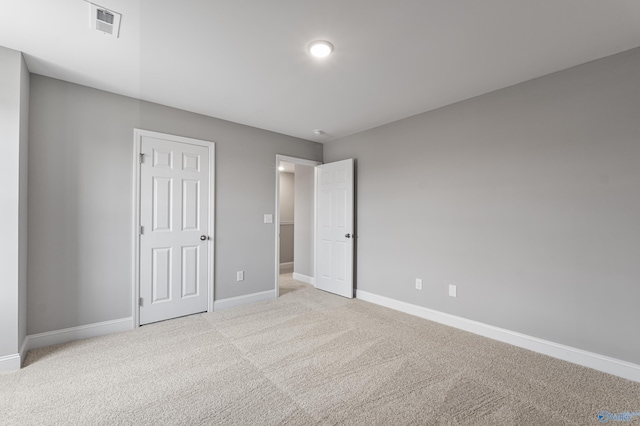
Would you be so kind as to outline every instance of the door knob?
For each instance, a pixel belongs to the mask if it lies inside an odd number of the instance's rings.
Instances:
[[[345,235],[346,238],[351,238],[351,234],[348,233],[346,234]]]
[[[207,236],[205,235],[201,235],[200,238],[200,240],[204,241],[207,240]]]

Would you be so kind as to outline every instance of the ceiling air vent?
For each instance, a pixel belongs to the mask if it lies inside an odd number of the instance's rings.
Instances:
[[[121,18],[122,15],[118,13],[98,5],[91,3],[89,3],[91,7],[91,28],[107,35],[118,38],[119,34]]]

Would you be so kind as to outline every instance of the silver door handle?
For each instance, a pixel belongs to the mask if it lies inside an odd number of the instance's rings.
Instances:
[[[209,238],[205,235],[201,235],[200,238],[200,240],[204,241],[208,239]]]
[[[348,233],[346,234],[345,235],[346,238],[351,238],[351,234]]]

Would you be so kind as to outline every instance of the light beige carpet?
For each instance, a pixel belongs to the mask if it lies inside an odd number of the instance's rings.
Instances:
[[[363,302],[331,295],[292,280],[290,274],[284,277],[280,299],[214,313],[197,315],[145,326],[133,331],[30,351],[21,372],[0,375],[0,425],[202,424],[285,425],[329,424],[432,425],[598,425],[597,413],[602,409],[613,413],[640,411],[640,384],[635,383]],[[640,424],[640,418],[634,418],[631,424]]]

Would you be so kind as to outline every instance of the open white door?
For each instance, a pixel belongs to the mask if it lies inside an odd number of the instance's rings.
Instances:
[[[316,271],[316,288],[349,298],[353,298],[353,262],[354,240],[354,159],[349,159],[322,165],[316,167]]]

